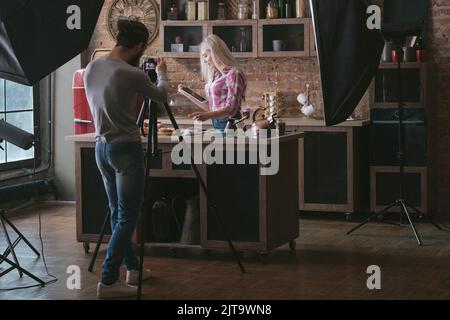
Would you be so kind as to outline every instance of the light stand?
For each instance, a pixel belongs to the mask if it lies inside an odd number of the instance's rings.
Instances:
[[[404,168],[405,164],[404,141],[404,104],[402,98],[401,62],[403,58],[402,44],[406,42],[406,37],[420,34],[421,24],[418,25],[404,26],[401,27],[389,25],[387,28],[383,29],[383,36],[389,40],[393,40],[395,44],[395,49],[397,56],[398,95],[398,109],[399,113],[398,132],[399,143],[397,157],[398,155],[399,171],[399,198],[382,210],[371,215],[364,221],[346,233],[348,235],[374,219],[375,219],[387,212],[394,207],[399,207],[400,213],[400,220],[399,225],[403,226],[403,215],[405,215],[414,233],[416,240],[421,247],[423,243],[411,217],[409,210],[410,209],[421,216],[425,215],[405,200],[404,181]],[[435,223],[431,221],[434,226],[440,230],[442,229]]]
[[[23,240],[25,243],[36,255],[39,259],[40,254],[26,238],[14,225],[10,220],[6,218],[6,211],[0,208],[0,224],[3,231],[7,242],[7,249],[2,253],[0,253],[0,264],[6,262],[10,267],[0,273],[0,278],[17,268],[20,278],[25,274],[43,286],[45,286],[45,282],[21,266],[15,252],[15,247]],[[5,140],[25,150],[29,149],[33,146],[34,136],[27,132],[10,124],[1,119],[0,124],[0,144]],[[7,229],[7,225],[17,234],[17,238],[12,242]],[[11,253],[13,261],[7,258]]]

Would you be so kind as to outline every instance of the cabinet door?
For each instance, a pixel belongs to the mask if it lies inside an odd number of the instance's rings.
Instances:
[[[95,161],[95,148],[81,148],[80,153],[81,163],[80,161],[81,171],[81,187],[80,191],[81,195],[80,203],[81,207],[81,211],[76,214],[81,216],[81,229],[78,225],[78,236],[78,241],[97,241],[107,212],[107,206],[108,202],[101,175]],[[107,226],[106,235],[110,235],[111,233],[109,223]],[[108,237],[104,237],[104,241],[108,242]]]
[[[302,159],[300,165],[300,183],[302,187],[300,189],[300,210],[309,211],[344,211],[348,210],[349,197],[348,192],[348,144],[346,132],[305,132],[304,142],[301,144],[300,159]]]
[[[261,238],[261,223],[262,221],[260,203],[261,185],[258,164],[234,165],[228,165],[210,165],[206,167],[206,183],[211,203],[214,205],[219,216],[219,221],[217,218],[206,205],[206,200],[203,193],[202,195],[203,199],[201,212],[202,218],[202,246],[206,248],[227,248],[226,237],[224,230],[228,229],[229,234],[237,249],[244,250],[258,249]]]

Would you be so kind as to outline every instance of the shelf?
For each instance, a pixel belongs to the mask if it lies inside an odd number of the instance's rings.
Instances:
[[[415,69],[415,68],[419,69],[422,67],[423,63],[424,62],[401,62],[401,69]],[[379,68],[384,69],[397,69],[397,63],[391,62],[381,62],[379,66]]]
[[[379,68],[372,85],[371,94],[371,106],[375,108],[398,108],[398,84],[397,69],[395,68],[395,64],[387,64],[383,67]],[[402,79],[402,101],[405,105],[406,108],[417,107],[424,107],[424,99],[425,95],[422,81],[423,73],[421,66],[421,64],[413,63],[405,63],[401,71]]]
[[[200,56],[199,52],[189,52],[189,46],[199,46],[202,41],[207,35],[207,26],[205,22],[165,21],[160,25],[161,45],[164,57],[181,58],[199,58]],[[174,44],[177,36],[181,37],[183,46],[183,52],[176,52],[172,51],[172,44]]]
[[[222,38],[227,44],[234,57],[239,58],[274,57],[296,57],[315,56],[314,35],[312,31],[310,18],[295,18],[265,19],[265,1],[259,0],[257,7],[259,19],[252,19],[236,20],[237,14],[238,0],[223,1],[219,0],[210,0],[207,7],[208,13],[207,20],[195,21],[184,20],[184,7],[186,0],[171,1],[167,0],[161,0],[161,22],[160,27],[162,55],[166,57],[177,58],[199,58],[199,52],[190,52],[189,47],[199,45],[207,35],[216,34]],[[239,52],[240,48],[239,41],[241,27],[245,28],[249,40],[245,52]],[[176,3],[179,11],[179,20],[167,20],[168,10],[172,3]],[[216,20],[218,2],[225,2],[227,20]],[[171,44],[175,42],[175,36],[182,36],[184,46],[180,51],[172,50]],[[281,40],[286,44],[285,50],[277,51],[273,50],[272,40]],[[249,18],[251,18],[251,10],[249,10]],[[232,52],[234,47],[236,51]]]
[[[310,19],[302,18],[298,19],[282,19],[260,20],[258,24],[258,56],[263,57],[292,57],[309,56],[310,54],[309,48],[310,44]],[[281,51],[274,51],[273,44],[273,40],[281,40],[284,46]]]
[[[258,56],[257,37],[257,20],[233,20],[223,21],[217,20],[219,21],[210,21],[208,24],[208,34],[214,34],[219,36],[227,45],[230,51],[232,51],[233,56],[237,58],[245,58],[256,57]],[[244,51],[240,51],[241,28],[244,28],[246,38]]]

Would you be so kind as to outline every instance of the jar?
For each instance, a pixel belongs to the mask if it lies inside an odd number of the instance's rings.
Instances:
[[[193,0],[189,0],[186,5],[186,16],[188,21],[192,21],[196,20],[196,4]]]
[[[238,5],[238,18],[239,20],[243,20],[248,19],[248,5],[247,0],[241,0]]]
[[[296,14],[296,18],[305,18],[306,16],[306,4],[305,0],[296,0],[295,6]]]
[[[225,4],[221,2],[218,4],[217,15],[217,19],[220,20],[225,20],[226,18]]]
[[[196,3],[198,8],[197,13],[197,20],[207,20],[207,2],[205,1],[200,1]]]
[[[278,7],[276,2],[274,1],[276,0],[271,0],[267,3],[266,14],[266,18],[269,19],[274,19],[278,18]]]
[[[168,20],[178,20],[178,9],[175,4],[173,4],[168,13]]]
[[[254,20],[258,19],[258,5],[257,0],[252,0],[252,19]]]

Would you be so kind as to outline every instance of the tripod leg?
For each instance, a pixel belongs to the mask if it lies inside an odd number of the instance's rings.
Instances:
[[[417,241],[420,246],[422,246],[422,242],[419,235],[411,218],[407,208],[405,204],[402,201],[401,204],[401,210],[402,208],[404,212],[411,225],[412,228]]]
[[[0,256],[7,257],[8,257],[11,252],[10,248],[9,247],[7,248],[6,249],[3,254],[0,254]],[[13,249],[15,248],[20,241],[20,238],[17,238],[12,245]],[[0,264],[2,264],[4,260],[2,259],[4,258],[0,258]]]
[[[153,159],[158,155],[158,147],[157,124],[157,110],[155,105],[147,98],[142,109],[148,108],[149,122],[149,130],[147,138],[147,148],[146,152],[145,173],[144,195],[147,197],[150,191],[149,186],[150,169],[152,164]],[[146,204],[144,199],[141,211],[140,232],[139,273],[138,289],[137,294],[137,299],[141,301],[142,295],[142,279],[143,273],[145,248],[144,229],[144,216]],[[150,205],[152,205],[152,199],[151,197]]]
[[[19,264],[15,263],[3,256],[0,256],[0,258],[4,260],[7,263],[14,269],[14,268],[18,269],[19,273],[22,273],[28,276],[39,283],[43,286],[45,286],[45,282],[41,279],[37,277],[20,266]],[[3,273],[2,275],[4,275]]]
[[[19,237],[19,239],[23,240],[31,250],[35,253],[37,257],[40,257],[40,253],[39,252],[25,237],[6,217],[3,217],[3,218],[8,224],[16,233]]]
[[[3,230],[5,234],[5,237],[7,241],[8,247],[13,257],[15,264],[20,267],[20,265],[19,263],[13,247],[7,230],[5,224],[5,219],[3,215],[0,215],[0,222],[2,226]],[[20,277],[24,276],[23,275],[23,273],[20,268],[17,268]],[[2,257],[3,260],[7,262],[9,261],[6,257]]]
[[[425,214],[413,206],[407,203],[405,203],[406,206],[411,209],[415,212],[420,216],[426,216],[434,226],[438,229],[442,231],[442,229],[432,218],[431,214],[425,213]]]
[[[347,232],[347,235],[349,235],[353,232],[371,221],[378,216],[383,214],[398,204],[394,202],[395,203],[393,203],[384,209],[380,212],[373,213],[373,214],[369,216],[366,220],[361,223]]]
[[[91,260],[88,270],[89,272],[93,272],[94,265],[99,251],[101,245],[104,237],[105,231],[106,233],[106,228],[110,218],[110,211],[108,207],[107,211],[102,227],[101,232],[92,257]]]
[[[192,157],[191,158],[191,165],[193,169],[197,179],[199,181],[201,188],[205,195],[208,206],[211,211],[215,217],[219,224],[223,228],[223,232],[227,240],[228,245],[231,250],[242,273],[245,273],[245,269],[242,263],[241,259],[234,246],[231,240],[229,230],[226,224],[224,224],[214,207],[210,202],[206,185]],[[179,128],[177,123],[169,106],[164,102],[165,109],[168,115],[173,126],[177,133],[179,132]],[[180,142],[185,143],[183,136],[179,133],[178,138]]]

